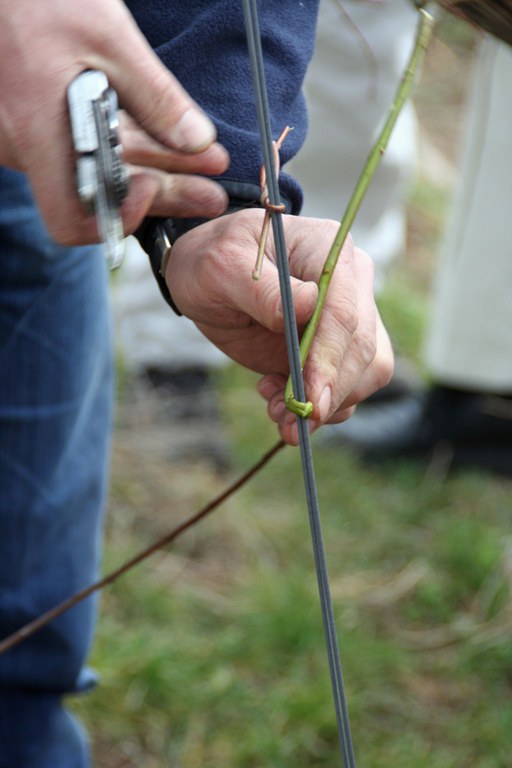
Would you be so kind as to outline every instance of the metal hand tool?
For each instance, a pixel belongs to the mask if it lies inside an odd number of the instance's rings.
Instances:
[[[106,75],[98,70],[86,70],[77,76],[70,84],[67,95],[73,141],[76,154],[77,191],[81,201],[97,216],[99,234],[105,246],[107,258],[112,269],[118,267],[122,261],[124,250],[124,235],[120,208],[128,190],[128,174],[122,159],[122,149],[118,137],[117,94],[109,85]]]

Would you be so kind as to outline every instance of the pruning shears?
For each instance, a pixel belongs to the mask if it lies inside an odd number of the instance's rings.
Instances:
[[[124,234],[120,208],[128,190],[128,173],[122,159],[122,148],[118,137],[117,94],[109,85],[106,75],[99,70],[85,70],[74,79],[68,88],[67,95],[73,143],[76,154],[76,181],[79,198],[97,218],[99,233],[105,246],[107,258],[111,268],[117,268],[121,263],[124,252]]]

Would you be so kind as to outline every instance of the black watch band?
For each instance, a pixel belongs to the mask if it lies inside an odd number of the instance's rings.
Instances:
[[[164,299],[177,315],[183,315],[174,302],[165,279],[165,272],[172,245],[177,241],[178,237],[198,225],[204,222],[208,219],[182,219],[160,218],[146,218],[134,234],[143,249],[148,255],[151,268],[161,293]]]

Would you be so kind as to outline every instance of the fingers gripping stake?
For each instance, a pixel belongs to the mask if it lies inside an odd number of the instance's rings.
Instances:
[[[105,246],[107,258],[112,269],[118,267],[122,261],[124,250],[124,234],[120,209],[128,190],[128,174],[122,160],[122,148],[118,139],[117,96],[114,90],[110,88],[105,74],[96,70],[86,70],[74,79],[68,89],[68,103],[74,148],[77,154],[76,165],[77,191],[81,201],[97,216],[99,233]]]

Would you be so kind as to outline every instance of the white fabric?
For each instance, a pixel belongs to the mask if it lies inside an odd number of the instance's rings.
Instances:
[[[147,255],[143,252],[136,239],[131,237],[126,239],[126,253],[123,263],[118,272],[114,273],[112,294],[117,344],[124,363],[128,369],[137,372],[146,367],[157,367],[175,370],[186,367],[205,367],[210,368],[226,364],[228,358],[200,333],[192,321],[187,318],[177,316],[163,300],[150,268]]]
[[[413,44],[418,16],[410,0],[388,0],[378,3],[361,0],[321,0],[315,54],[308,71],[305,90],[310,114],[308,137],[297,157],[286,166],[301,183],[305,192],[304,215],[340,220],[380,127],[389,110]],[[404,109],[352,229],[355,242],[371,255],[376,265],[377,285],[382,284],[386,268],[394,257],[402,253],[405,245],[405,205],[411,178],[416,168],[416,121],[413,106],[409,103]]]
[[[426,347],[426,360],[435,380],[445,384],[500,393],[512,393],[512,49],[488,37],[483,41],[479,54],[473,88],[468,107],[468,124],[462,159],[460,176],[454,200],[453,213],[446,235],[438,274],[430,331]]]

